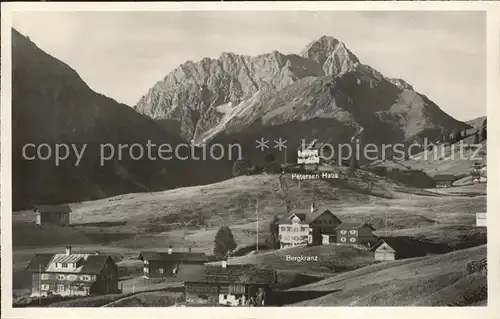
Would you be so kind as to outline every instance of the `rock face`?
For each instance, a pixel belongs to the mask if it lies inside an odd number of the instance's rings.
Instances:
[[[467,127],[467,125],[452,118],[426,97],[414,91],[411,85],[400,79],[387,78],[372,68],[363,64],[343,43],[332,37],[324,36],[307,45],[299,55],[292,54],[286,55],[276,52],[252,57],[223,52],[217,60],[207,58],[195,63],[188,61],[167,75],[164,80],[157,83],[135,106],[136,111],[163,122],[170,132],[175,132],[185,139],[197,143],[208,142],[220,136],[237,132],[250,134],[257,126],[260,130],[293,122],[302,123],[317,119],[332,120],[335,125],[360,126],[367,128],[365,132],[380,141],[409,141],[418,136],[432,137],[441,131]]]
[[[136,112],[131,108],[93,91],[86,85],[75,71],[65,64],[42,51],[33,43],[13,29],[12,36],[12,121],[13,143],[13,208],[26,208],[36,204],[49,204],[94,199],[129,192],[148,191],[176,187],[189,182],[190,170],[185,168],[190,163],[174,161],[151,161],[146,157],[137,161],[130,157],[127,148],[123,153],[123,158],[119,161],[117,152],[113,159],[100,166],[100,146],[109,143],[114,145],[139,143],[146,147],[148,140],[158,143],[170,143],[174,145],[183,141],[177,136],[170,136],[151,119]],[[53,157],[47,160],[27,160],[22,154],[23,147],[29,143],[37,145],[46,143],[52,146],[53,151],[56,144],[75,145],[80,150],[86,144],[86,149],[79,165],[75,166],[76,157],[71,155],[56,166]],[[26,155],[30,157],[36,154],[34,148],[29,148]],[[43,155],[47,154],[45,148]]]

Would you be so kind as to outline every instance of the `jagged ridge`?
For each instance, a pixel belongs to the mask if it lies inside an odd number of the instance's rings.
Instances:
[[[266,125],[274,125],[292,121],[307,121],[318,117],[353,122],[363,126],[375,118],[383,126],[387,126],[386,131],[401,130],[403,139],[410,139],[419,134],[437,134],[436,132],[466,125],[453,119],[426,97],[415,92],[412,86],[403,80],[387,78],[371,67],[362,64],[343,42],[328,36],[324,36],[307,45],[299,55],[293,54],[285,55],[276,51],[253,57],[224,52],[218,59],[206,58],[196,63],[188,61],[167,75],[164,80],[157,83],[135,106],[136,110],[155,119],[168,120],[170,131],[174,122],[178,134],[185,139],[198,143],[211,140],[222,132],[243,131],[256,122]],[[328,85],[322,88],[318,85]]]

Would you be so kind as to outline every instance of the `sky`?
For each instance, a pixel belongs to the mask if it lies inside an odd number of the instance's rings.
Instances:
[[[218,58],[223,51],[247,55],[256,55],[276,50],[282,53],[299,53],[310,42],[324,35],[332,36],[344,42],[362,63],[369,65],[388,77],[402,78],[414,87],[416,91],[426,95],[448,114],[463,121],[486,115],[486,16],[484,12],[428,11],[273,11],[251,12],[247,11],[121,12],[13,12],[13,27],[36,43],[39,48],[71,66],[93,90],[132,106],[156,83],[186,60],[197,61],[205,57]]]

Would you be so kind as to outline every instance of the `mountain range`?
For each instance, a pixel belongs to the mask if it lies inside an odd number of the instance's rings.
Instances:
[[[131,192],[145,192],[220,181],[231,177],[232,160],[208,161],[180,160],[159,161],[126,159],[109,161],[99,166],[99,148],[101,144],[168,143],[173,146],[183,143],[206,144],[239,142],[243,148],[244,156],[258,161],[263,153],[255,149],[255,139],[264,138],[271,140],[282,138],[288,142],[287,154],[291,155],[303,139],[317,139],[325,143],[341,143],[349,141],[354,132],[363,127],[363,141],[378,143],[410,142],[417,137],[435,137],[446,131],[470,127],[445,113],[427,97],[417,92],[405,80],[388,78],[361,62],[343,43],[334,38],[324,36],[312,42],[299,54],[283,54],[276,51],[252,57],[224,52],[217,59],[205,58],[197,62],[186,61],[148,91],[133,108],[91,90],[71,67],[44,52],[14,29],[12,33],[13,203],[15,208],[26,207],[39,203],[54,203],[87,200]],[[53,145],[61,143],[89,146],[79,166],[74,166],[74,161],[67,160],[57,167],[50,161],[28,161],[22,157],[22,147],[28,143]]]
[[[398,142],[410,140],[418,136],[436,136],[441,131],[467,127],[467,125],[452,118],[425,96],[416,92],[405,80],[388,78],[369,66],[362,64],[344,43],[332,37],[324,36],[307,45],[299,54],[283,54],[277,51],[252,57],[230,53],[223,53],[216,59],[205,58],[195,63],[188,61],[178,67],[150,89],[140,100],[135,107],[137,111],[163,123],[166,128],[187,140],[196,143],[208,142],[222,135],[268,130],[294,122],[301,134],[307,135],[313,125],[309,121],[322,122],[317,129],[327,126],[336,127],[339,132],[320,135],[324,142],[334,141],[336,136],[353,127],[364,127],[366,136],[373,137],[376,142]]]

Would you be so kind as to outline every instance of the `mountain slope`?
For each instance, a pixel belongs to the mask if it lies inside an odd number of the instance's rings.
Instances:
[[[457,251],[433,257],[427,257],[386,262],[351,271],[317,282],[300,287],[291,289],[293,291],[338,291],[319,298],[297,303],[293,306],[445,306],[458,303],[465,305],[487,300],[487,283],[486,276],[478,274],[467,274],[466,267],[468,262],[486,257],[486,245]]]
[[[175,145],[183,141],[177,136],[169,135],[151,119],[139,114],[129,107],[91,90],[73,69],[39,49],[36,45],[15,30],[12,30],[12,79],[13,179],[13,208],[28,207],[34,204],[76,201],[104,197],[128,192],[156,190],[174,187],[189,182],[189,171],[184,168],[189,164],[175,161],[151,161],[146,158],[135,161],[129,156],[128,149],[124,150],[123,156],[120,161],[116,150],[114,160],[107,161],[104,165],[100,166],[100,146],[109,142],[117,147],[119,143],[128,144],[139,143],[145,148],[148,140],[158,143],[168,143]],[[87,144],[83,158],[77,167],[74,152],[57,167],[53,158],[46,160],[27,160],[22,156],[23,146],[28,143],[39,145],[45,142],[53,147],[57,144],[73,144],[80,149]],[[35,150],[29,149],[26,156],[34,156]]]
[[[363,63],[341,42],[334,38],[325,36],[307,45],[300,55],[291,54],[285,55],[276,51],[254,57],[243,56],[232,53],[224,53],[217,59],[204,59],[196,63],[187,62],[167,75],[164,80],[157,83],[135,106],[136,110],[155,119],[168,120],[178,123],[178,133],[186,139],[199,143],[212,140],[225,133],[240,132],[251,135],[254,131],[296,122],[299,126],[308,121],[331,120],[330,126],[338,126],[340,132],[345,132],[346,128],[362,126],[366,129],[365,135],[382,142],[411,140],[416,136],[437,136],[441,131],[469,127],[464,123],[457,121],[445,113],[425,96],[418,93],[404,80],[387,78]],[[310,133],[300,138],[311,137]]]

